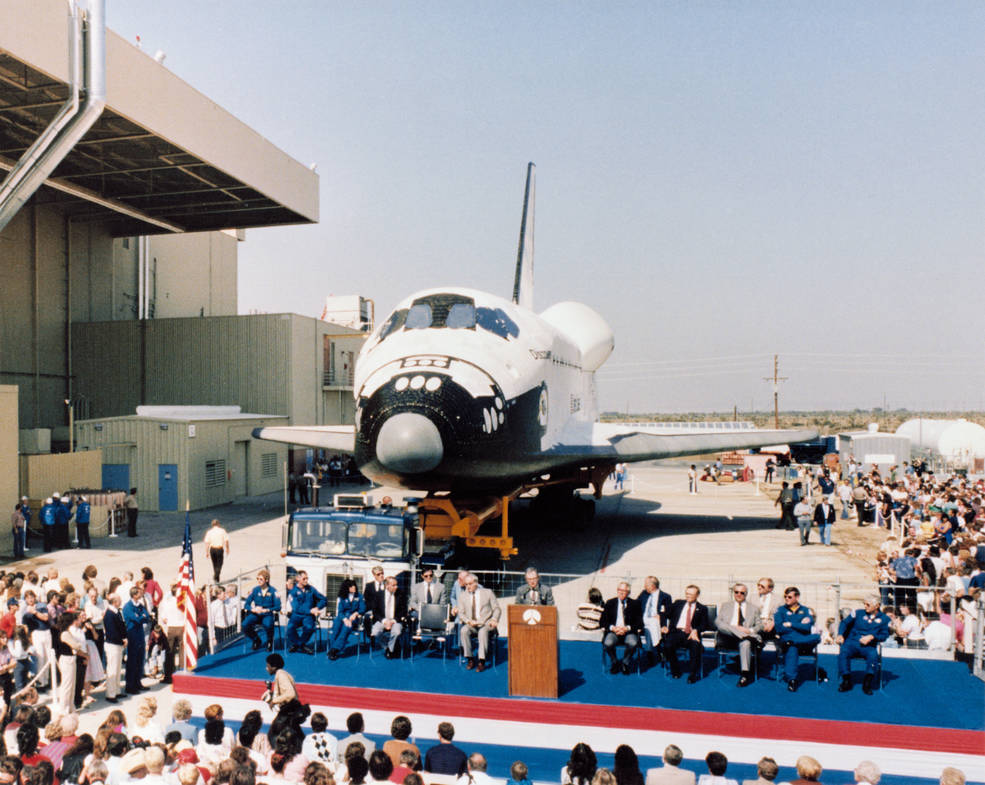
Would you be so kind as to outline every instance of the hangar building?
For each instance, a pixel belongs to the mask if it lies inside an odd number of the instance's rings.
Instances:
[[[120,324],[121,337],[100,334],[102,353],[130,355],[129,337],[161,319],[172,324],[186,317],[236,318],[236,251],[246,228],[313,223],[319,219],[319,180],[317,175],[120,36],[107,30],[103,38],[105,103],[94,122],[44,176],[43,185],[31,194],[0,231],[0,400],[0,504],[11,510],[17,494],[17,430],[52,429],[56,440],[66,432],[70,416],[91,417],[94,411],[111,411],[98,392],[81,397],[79,384],[93,378],[96,354],[82,324]],[[73,33],[65,0],[8,0],[0,4],[0,177],[4,179],[80,92],[72,51],[85,51],[86,80],[94,44]],[[130,415],[155,389],[155,366],[148,365],[145,384],[117,415]],[[263,414],[288,415],[290,411],[223,400]],[[103,0],[91,0],[93,8],[102,8]]]

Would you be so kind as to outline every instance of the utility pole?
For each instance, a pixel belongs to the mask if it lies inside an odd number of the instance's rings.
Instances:
[[[772,377],[763,377],[764,381],[772,382],[774,402],[774,425],[775,429],[779,429],[778,407],[778,396],[779,382],[786,381],[789,377],[778,377],[778,355],[774,354],[774,367]]]

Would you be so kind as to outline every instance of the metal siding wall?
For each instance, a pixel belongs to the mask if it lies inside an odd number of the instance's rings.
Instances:
[[[76,394],[87,398],[91,404],[90,417],[96,418],[124,416],[133,414],[140,403],[140,358],[141,354],[140,323],[135,321],[119,321],[73,325],[73,367]]]

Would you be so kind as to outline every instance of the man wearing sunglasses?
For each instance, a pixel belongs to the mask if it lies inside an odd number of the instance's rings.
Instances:
[[[739,687],[748,686],[751,682],[751,663],[753,647],[761,644],[760,634],[762,623],[758,606],[748,598],[748,590],[745,584],[738,583],[733,588],[733,599],[722,604],[715,621],[719,636],[719,647],[738,650],[740,663],[740,672]]]

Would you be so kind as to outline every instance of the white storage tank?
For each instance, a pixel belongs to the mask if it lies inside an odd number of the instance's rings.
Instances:
[[[909,436],[913,446],[931,451],[946,458],[956,459],[981,458],[985,457],[985,430],[982,426],[963,419],[949,420],[936,420],[915,418],[907,421],[898,427],[896,434]]]

